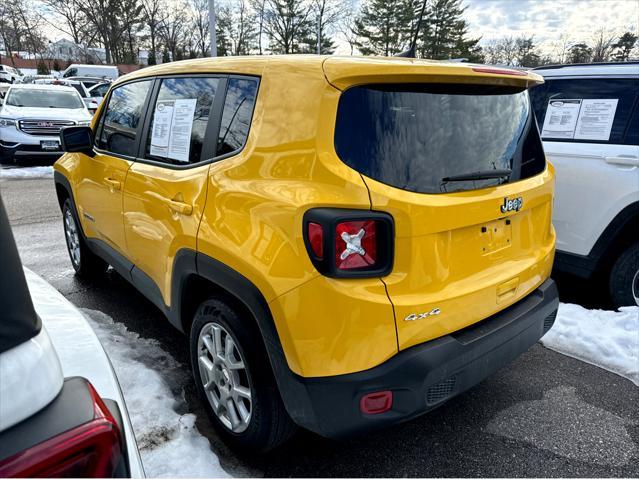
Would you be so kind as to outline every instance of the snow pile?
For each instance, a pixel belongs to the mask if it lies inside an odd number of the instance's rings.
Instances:
[[[36,166],[34,167],[30,167],[0,168],[0,179],[28,179],[49,178],[53,178],[53,166]]]
[[[218,458],[211,449],[209,441],[196,430],[194,414],[181,414],[175,411],[186,408],[183,396],[183,387],[190,379],[184,367],[163,350],[155,340],[140,338],[138,334],[127,330],[123,324],[117,323],[102,312],[83,309],[90,323],[110,358],[119,380],[126,402],[147,477],[230,477],[221,467]]]
[[[629,379],[639,386],[639,307],[623,307],[618,311],[588,310],[578,305],[561,303],[559,307],[558,315],[554,325],[541,341],[544,346],[564,354],[611,371]]]

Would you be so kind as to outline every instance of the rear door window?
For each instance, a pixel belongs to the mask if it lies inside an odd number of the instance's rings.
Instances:
[[[152,80],[146,80],[126,84],[114,89],[111,94],[105,112],[101,117],[96,144],[97,148],[113,153],[130,157],[136,156],[139,133],[142,118],[144,114],[152,84]]]
[[[394,187],[421,193],[442,193],[476,189],[515,181],[538,174],[545,169],[545,159],[527,91],[501,86],[434,84],[391,84],[359,86],[348,89],[341,96],[338,108],[335,133],[335,149],[341,160],[354,169],[371,178]],[[495,170],[512,170],[506,177],[457,181],[449,181],[456,176]]]
[[[147,136],[145,157],[152,160],[174,165],[194,164],[207,159],[202,157],[202,150],[207,127],[220,82],[220,78],[204,77],[181,77],[163,79],[151,115],[150,127]]]
[[[556,129],[556,132],[542,131],[542,140],[549,141],[582,142],[622,144],[627,130],[629,119],[639,92],[639,79],[624,78],[573,78],[557,79],[547,78],[545,83],[534,88],[530,92],[540,131],[550,123],[546,121],[546,115],[554,115],[548,118],[556,124],[550,128]],[[593,108],[593,113],[588,113],[587,108]]]

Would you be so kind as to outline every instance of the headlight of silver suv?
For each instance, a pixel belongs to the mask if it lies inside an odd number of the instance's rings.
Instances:
[[[5,127],[15,127],[16,125],[16,121],[12,119],[0,117],[0,128]]]

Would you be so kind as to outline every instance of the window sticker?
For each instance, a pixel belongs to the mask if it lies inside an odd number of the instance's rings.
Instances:
[[[569,139],[573,139],[581,104],[581,100],[575,99],[565,100],[550,100],[547,108],[541,135],[542,138]]]
[[[541,135],[545,139],[566,139],[607,141],[609,140],[617,106],[619,99],[563,99],[559,100],[549,100]]]
[[[607,141],[609,140],[612,127],[618,102],[618,99],[583,99],[580,112],[576,127],[574,138],[584,140],[596,140]]]
[[[154,156],[163,157],[186,163],[189,161],[191,135],[197,99],[181,99],[177,100],[157,101],[153,123],[150,152]]]

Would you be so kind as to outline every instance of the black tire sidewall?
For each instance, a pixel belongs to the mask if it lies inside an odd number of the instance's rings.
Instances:
[[[633,296],[632,288],[633,280],[639,269],[639,243],[635,243],[625,250],[618,258],[615,262],[611,271],[609,283],[611,299],[616,307],[629,306],[637,306]]]
[[[255,330],[249,327],[238,317],[237,313],[221,300],[211,298],[201,304],[195,314],[190,333],[190,351],[193,374],[198,393],[207,412],[216,430],[230,446],[252,451],[259,452],[270,449],[270,427],[274,408],[279,406],[273,402],[279,400],[279,393],[276,388],[268,363],[268,358],[263,355],[263,347],[259,339],[255,337]],[[230,333],[236,343],[245,364],[251,386],[252,409],[250,422],[248,428],[240,433],[233,432],[223,425],[214,412],[205,393],[199,371],[198,358],[198,341],[201,330],[206,325],[213,322],[221,325]]]

